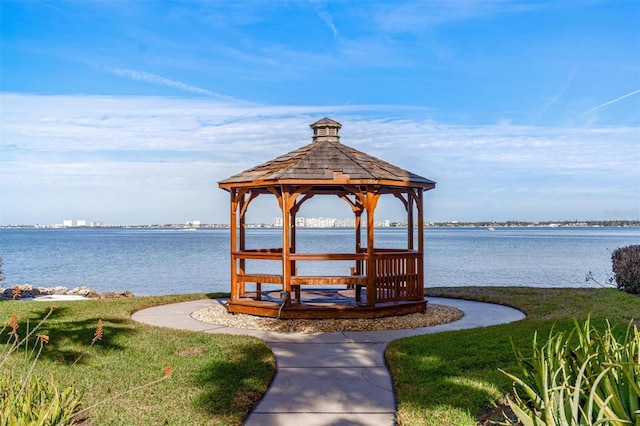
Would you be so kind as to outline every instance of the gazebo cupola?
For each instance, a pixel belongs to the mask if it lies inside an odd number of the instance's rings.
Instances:
[[[335,121],[328,118],[324,118],[309,125],[313,130],[313,142],[323,141],[340,142],[339,129],[342,127],[341,124]]]
[[[327,117],[310,124],[313,131],[312,143],[219,182],[219,187],[230,192],[231,293],[229,311],[282,318],[340,318],[375,317],[424,311],[426,307],[424,296],[424,221],[423,192],[435,188],[435,182],[340,143],[341,124]],[[351,253],[297,253],[296,248],[296,216],[303,203],[315,196],[337,197],[347,203],[354,215],[355,229],[355,245]],[[250,203],[260,195],[276,197],[282,216],[282,244],[278,247],[247,249],[248,234],[245,219]],[[392,249],[375,247],[375,210],[381,196],[393,196],[403,204],[407,217],[406,247]],[[352,263],[347,272],[336,267],[335,273],[318,276],[306,272],[300,264],[309,262]],[[319,287],[327,287],[349,297],[317,299],[305,296]],[[268,273],[259,265],[276,261],[280,266],[278,273]],[[366,242],[360,236],[366,228]],[[249,292],[247,285],[254,287]]]

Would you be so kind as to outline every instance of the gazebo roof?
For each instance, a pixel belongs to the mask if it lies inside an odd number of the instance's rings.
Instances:
[[[324,118],[310,125],[314,132],[312,143],[218,182],[220,187],[226,189],[236,187],[257,187],[280,184],[294,184],[320,186],[329,186],[351,184],[370,184],[399,187],[418,187],[430,189],[435,187],[435,182],[340,143],[339,131],[341,124],[328,118]]]

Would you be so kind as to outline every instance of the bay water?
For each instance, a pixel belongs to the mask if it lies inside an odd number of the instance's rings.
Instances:
[[[26,283],[42,287],[64,286],[70,289],[79,286],[87,286],[99,292],[128,290],[139,296],[146,295],[205,292],[228,292],[230,287],[229,229],[200,229],[190,232],[179,229],[114,228],[70,228],[66,229],[0,229],[0,256],[3,260],[4,287]],[[598,284],[585,281],[585,275],[591,270],[595,278],[604,283],[611,274],[611,252],[616,248],[640,243],[640,227],[542,227],[506,228],[498,227],[494,232],[483,228],[426,228],[425,233],[425,286],[470,286],[594,287]],[[298,229],[297,240],[298,252],[329,253],[352,253],[355,242],[354,229]],[[247,248],[268,248],[281,247],[281,229],[248,229]],[[399,228],[381,228],[375,230],[375,246],[381,248],[406,248],[407,230]],[[345,271],[332,272],[325,269],[339,267],[333,262],[324,262],[319,273],[346,275]],[[278,263],[274,262],[266,269],[258,272],[278,273]]]

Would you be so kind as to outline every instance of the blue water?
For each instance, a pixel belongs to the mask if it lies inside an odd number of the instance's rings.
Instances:
[[[229,231],[224,229],[199,229],[195,233],[178,230],[79,228],[75,229],[0,229],[0,256],[3,260],[4,286],[26,283],[44,287],[60,285],[70,288],[86,285],[99,292],[129,290],[137,295],[229,291]],[[640,227],[608,228],[497,228],[494,232],[479,228],[427,228],[425,235],[425,281],[427,286],[458,286],[475,285],[498,286],[578,287],[596,285],[584,281],[589,270],[603,283],[611,272],[610,251],[622,246],[640,243]],[[354,231],[345,229],[298,229],[297,252],[352,252],[355,242]],[[250,229],[248,233],[247,248],[280,247],[281,229]],[[406,246],[406,229],[376,229],[376,247],[402,248]],[[347,268],[339,263],[323,262],[309,268]],[[333,274],[342,275],[348,273],[341,269]],[[278,269],[276,262],[266,267]]]

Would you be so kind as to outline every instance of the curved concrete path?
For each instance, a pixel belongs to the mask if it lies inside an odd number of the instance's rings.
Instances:
[[[277,361],[277,372],[267,392],[245,421],[245,426],[308,425],[395,425],[395,401],[391,378],[385,363],[384,352],[388,342],[403,337],[502,324],[524,319],[525,315],[519,310],[499,305],[454,299],[435,298],[429,297],[429,303],[452,306],[462,310],[465,314],[460,320],[450,323],[422,328],[380,331],[320,333],[284,333],[238,329],[204,323],[190,317],[191,312],[222,302],[214,299],[210,299],[159,306],[138,311],[131,316],[135,321],[157,326],[210,333],[222,333],[254,336],[263,340],[271,347]]]

